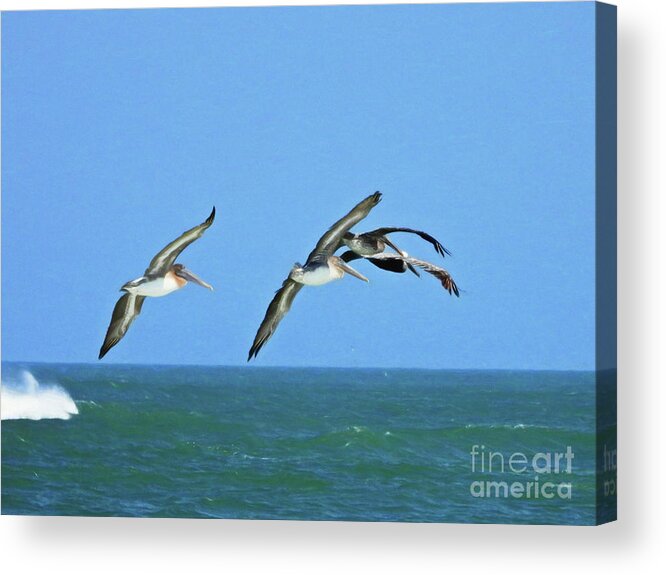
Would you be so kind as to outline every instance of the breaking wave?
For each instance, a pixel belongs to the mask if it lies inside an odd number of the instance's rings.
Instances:
[[[0,413],[2,420],[29,419],[33,420],[50,419],[60,419],[67,420],[73,415],[78,414],[78,409],[73,399],[63,388],[55,384],[40,384],[30,371],[22,371],[18,381],[2,381]]]

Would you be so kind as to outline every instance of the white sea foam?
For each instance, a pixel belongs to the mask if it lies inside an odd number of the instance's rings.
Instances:
[[[1,393],[0,414],[2,420],[25,419],[37,420],[46,419],[60,419],[67,420],[73,415],[78,414],[78,408],[69,394],[60,386],[53,384],[48,385],[39,383],[35,377],[28,371],[22,371],[18,381],[3,381]]]

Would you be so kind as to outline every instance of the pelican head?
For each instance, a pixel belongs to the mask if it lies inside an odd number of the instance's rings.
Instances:
[[[177,263],[173,265],[171,269],[175,275],[189,282],[195,283],[203,287],[208,289],[213,290],[212,286],[197,276],[189,270],[182,264]]]
[[[330,256],[329,263],[336,267],[344,273],[347,273],[356,278],[369,283],[369,279],[364,276],[350,266],[339,257],[337,256]]]

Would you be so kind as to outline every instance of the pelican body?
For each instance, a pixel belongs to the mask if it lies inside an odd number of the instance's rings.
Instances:
[[[99,353],[98,359],[102,359],[110,349],[118,343],[124,336],[132,323],[140,313],[145,297],[162,297],[183,288],[189,281],[211,290],[212,286],[197,276],[182,264],[174,262],[185,248],[202,236],[205,230],[212,225],[215,217],[215,207],[203,223],[185,232],[156,255],[150,263],[143,276],[124,284],[120,289],[125,292],[115,305],[105,339]]]
[[[451,254],[438,240],[425,232],[409,228],[395,227],[386,227],[358,234],[347,231],[343,236],[339,247],[346,246],[350,249],[341,255],[341,259],[346,262],[362,259],[366,259],[376,266],[386,271],[397,273],[403,273],[408,270],[420,277],[417,267],[440,280],[443,287],[451,294],[459,296],[459,290],[454,280],[446,270],[429,262],[411,257],[407,253],[396,246],[386,235],[396,232],[403,232],[415,234],[433,245],[435,251],[443,257]],[[396,253],[384,252],[387,246],[391,247]]]
[[[408,269],[416,275],[420,275],[408,257],[408,253],[398,248],[388,237],[388,233],[403,232],[415,234],[433,245],[435,251],[443,256],[451,254],[437,239],[423,231],[402,227],[386,227],[358,234],[350,232],[344,233],[339,247],[346,246],[350,249],[343,253],[341,257],[346,262],[361,258],[365,258],[379,268],[396,273],[403,273]],[[388,245],[402,258],[376,258],[370,257],[383,253]]]
[[[190,281],[208,289],[213,290],[212,286],[187,269],[181,264],[173,264],[164,275],[159,275],[153,276],[148,274],[126,283],[120,290],[138,296],[153,297],[161,297],[169,294],[182,288]]]
[[[383,238],[370,235],[360,234],[355,234],[348,232],[342,239],[343,244],[355,253],[361,256],[370,256],[384,251],[386,247],[386,243]]]
[[[287,314],[296,295],[304,285],[313,286],[320,286],[342,278],[347,273],[363,281],[369,281],[365,277],[351,267],[340,257],[333,255],[341,244],[343,238],[350,228],[366,217],[369,213],[381,200],[381,192],[376,192],[357,204],[352,210],[339,220],[321,237],[313,251],[308,256],[305,265],[295,264],[287,277],[269,305],[263,320],[258,330],[248,355],[248,361],[257,356],[261,349],[274,333],[283,317]]]
[[[131,293],[148,297],[161,297],[169,294],[183,287],[187,284],[187,280],[178,276],[172,268],[164,276],[149,280],[145,276],[127,283],[121,290]]]
[[[317,286],[326,284],[344,278],[345,272],[367,283],[368,279],[349,266],[339,256],[330,256],[326,258],[318,258],[304,266],[298,263],[293,267],[289,277],[294,281],[304,285]]]
[[[358,234],[347,232],[342,237],[340,246],[345,245],[356,254],[363,257],[371,256],[384,252],[387,246],[391,247],[396,253],[401,254],[405,253],[389,239],[388,234],[399,232],[409,233],[417,235],[426,241],[432,244],[436,252],[443,257],[451,254],[437,239],[423,231],[410,228],[400,227],[383,227],[371,231]]]

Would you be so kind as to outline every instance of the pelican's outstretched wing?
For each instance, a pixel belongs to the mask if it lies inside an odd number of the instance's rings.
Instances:
[[[439,241],[432,236],[422,231],[409,228],[399,227],[384,227],[373,230],[362,235],[379,236],[385,236],[388,234],[396,232],[403,232],[415,234],[417,235],[426,241],[432,244],[436,251],[443,257],[451,254]]]
[[[251,348],[249,352],[247,361],[257,356],[260,350],[263,346],[271,337],[277,328],[281,320],[288,312],[296,295],[304,285],[298,283],[288,277],[283,283],[282,286],[276,293],[268,308],[264,318],[258,330]]]
[[[162,275],[168,271],[182,251],[188,246],[203,235],[204,231],[211,226],[215,218],[215,207],[213,207],[211,214],[204,222],[183,233],[180,237],[170,243],[153,258],[145,272],[145,276]]]
[[[353,261],[359,259],[366,259],[376,266],[383,270],[398,273],[403,273],[408,269],[418,276],[421,275],[410,265],[409,267],[402,258],[388,259],[373,259],[373,257],[363,257],[350,250],[345,252],[341,255],[341,259],[346,262]]]
[[[134,320],[140,313],[145,297],[127,293],[119,299],[114,308],[110,324],[108,328],[104,342],[99,353],[98,359],[102,359],[107,352],[121,340]]]
[[[411,264],[420,268],[440,280],[443,287],[451,294],[459,295],[459,290],[455,282],[449,273],[444,269],[425,261],[419,260],[415,258],[407,256],[403,256],[396,254],[386,252],[367,257],[366,259],[385,262],[390,261],[401,261],[406,264]]]
[[[356,205],[351,211],[338,221],[321,237],[313,251],[309,255],[306,263],[311,261],[316,256],[330,256],[337,250],[345,233],[352,227],[366,217],[369,213],[381,200],[382,193],[376,192]]]

